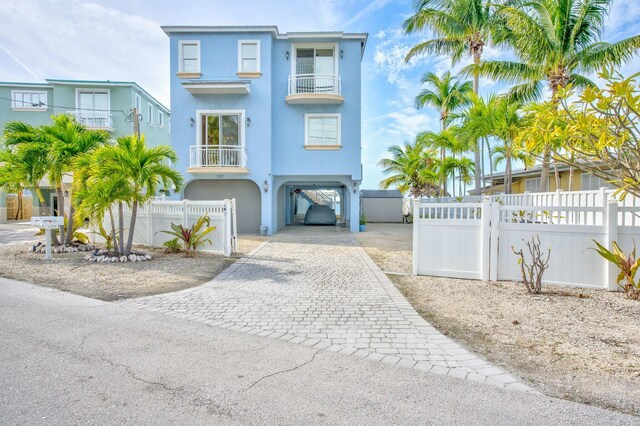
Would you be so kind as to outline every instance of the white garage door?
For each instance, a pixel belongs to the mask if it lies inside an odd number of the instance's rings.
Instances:
[[[258,234],[261,222],[261,197],[260,190],[254,182],[247,180],[197,180],[189,183],[185,189],[184,198],[197,201],[211,200],[236,199],[238,232],[242,234]]]

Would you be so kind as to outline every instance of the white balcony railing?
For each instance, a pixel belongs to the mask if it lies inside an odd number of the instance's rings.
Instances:
[[[200,145],[190,146],[190,167],[246,167],[247,160],[245,147],[230,145],[218,145],[214,146]]]
[[[77,121],[82,124],[89,128],[100,129],[112,129],[112,118],[111,114],[107,112],[97,111],[71,111],[67,113],[74,116]]]
[[[341,95],[341,80],[339,75],[306,74],[290,75],[289,78],[289,95],[302,94],[326,94]]]

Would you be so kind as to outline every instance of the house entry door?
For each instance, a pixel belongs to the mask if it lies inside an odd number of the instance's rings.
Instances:
[[[333,48],[298,48],[296,51],[296,75],[301,76],[297,81],[297,93],[334,93],[334,83],[335,61]]]

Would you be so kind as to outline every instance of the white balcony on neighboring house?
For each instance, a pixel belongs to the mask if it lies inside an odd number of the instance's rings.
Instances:
[[[339,75],[317,74],[298,74],[289,76],[288,93],[285,101],[289,104],[342,104],[344,100],[341,90],[341,79]]]
[[[242,146],[232,145],[196,145],[190,147],[190,167],[186,170],[191,173],[214,173],[218,174],[233,173],[248,173],[246,149]]]
[[[112,115],[108,112],[96,111],[69,111],[68,114],[74,116],[77,121],[85,126],[90,129],[114,131],[112,119]]]

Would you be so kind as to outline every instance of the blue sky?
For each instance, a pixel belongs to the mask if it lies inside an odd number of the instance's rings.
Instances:
[[[412,10],[413,0],[213,0],[203,1],[121,0],[102,1],[58,0],[0,0],[0,81],[41,81],[46,78],[134,80],[169,107],[168,40],[159,25],[277,25],[281,32],[296,31],[331,30],[370,33],[362,69],[363,92],[362,157],[364,172],[363,188],[376,188],[383,175],[375,163],[385,155],[388,146],[412,140],[417,132],[428,129],[438,130],[437,113],[429,109],[415,110],[414,98],[420,87],[420,76],[427,71],[442,72],[451,68],[448,58],[430,56],[404,65],[403,58],[408,48],[429,35],[405,36],[400,26]],[[612,41],[640,33],[640,0],[616,0],[606,24],[606,39]],[[482,92],[504,90],[503,86],[490,81],[481,81]],[[504,58],[507,54],[487,47],[484,58]],[[640,58],[623,69],[624,74],[640,71]]]

